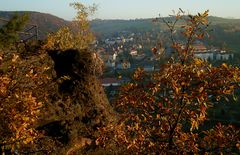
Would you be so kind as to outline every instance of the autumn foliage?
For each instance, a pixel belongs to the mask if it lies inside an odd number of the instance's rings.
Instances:
[[[38,58],[32,55],[28,56],[27,60],[21,57],[19,53],[14,50],[5,50],[0,52],[0,69],[1,73],[0,80],[0,103],[1,101],[0,109],[0,113],[1,123],[0,132],[1,136],[0,140],[1,150],[17,150],[27,144],[33,143],[36,139],[42,137],[41,133],[36,130],[35,126],[39,117],[41,108],[46,101],[50,92],[54,92],[54,83],[52,83],[52,75],[53,74],[49,73],[50,65],[52,64],[47,54],[40,53]]]
[[[120,94],[115,103],[115,107],[120,116],[118,123],[101,129],[102,136],[97,139],[97,144],[112,152],[127,154],[201,154],[207,154],[239,152],[240,139],[239,128],[233,127],[232,125],[226,126],[219,124],[215,127],[207,130],[203,129],[204,122],[208,119],[207,115],[208,109],[212,108],[215,104],[221,104],[222,101],[232,97],[235,92],[239,87],[240,76],[240,72],[239,68],[223,64],[217,67],[213,66],[206,61],[193,56],[194,49],[192,45],[194,41],[203,39],[207,34],[208,22],[207,18],[208,10],[202,14],[185,16],[181,9],[175,16],[175,20],[170,22],[163,19],[170,31],[170,37],[172,41],[172,48],[175,52],[175,57],[172,57],[170,61],[160,67],[160,71],[149,73],[144,72],[144,70],[140,68],[134,73],[132,82],[128,83],[121,88]],[[179,41],[175,38],[177,34],[181,34],[184,39]],[[183,25],[179,28],[175,27],[179,20]]]
[[[80,3],[71,3],[70,6],[71,6],[77,11],[77,15],[76,16],[72,22],[72,28],[67,27],[63,27],[60,29],[55,33],[49,34],[47,38],[47,42],[44,47],[49,50],[49,49],[53,50],[62,49],[60,50],[73,49],[85,49],[89,47],[93,42],[95,38],[93,34],[90,29],[90,25],[88,17],[92,14],[93,14],[96,9],[95,5],[87,7]]]
[[[73,35],[84,42],[77,44],[77,40],[69,46],[64,42],[59,46],[58,37],[54,37],[54,47],[51,47],[48,39],[44,45],[44,41],[32,41],[14,44],[18,46],[12,45],[10,49],[0,49],[0,146],[0,154],[74,154],[81,151],[86,145],[90,145],[95,137],[99,136],[97,128],[104,126],[110,122],[114,121],[114,114],[111,107],[97,78],[102,72],[103,65],[101,59],[88,47],[91,42],[87,37],[91,38],[90,31],[88,26],[87,13],[82,21],[77,21],[86,27],[78,30],[79,34]],[[80,3],[74,3],[74,7],[83,9],[81,15],[86,11]],[[71,43],[75,38],[71,38],[67,43]],[[69,35],[64,32],[62,37]],[[59,34],[58,31],[55,36]]]
[[[213,66],[206,61],[194,57],[194,47],[192,46],[195,41],[204,39],[208,34],[208,11],[201,14],[185,16],[182,9],[169,20],[162,19],[169,29],[169,35],[172,42],[172,49],[175,54],[167,63],[160,66],[160,70],[149,74],[139,67],[132,76],[132,81],[122,86],[119,96],[113,104],[115,112],[109,104],[97,78],[102,72],[102,61],[88,46],[95,40],[89,28],[89,23],[87,16],[96,9],[92,7],[86,7],[79,3],[75,3],[71,5],[78,11],[74,24],[78,27],[75,31],[65,27],[54,34],[50,34],[44,46],[39,46],[31,52],[27,49],[21,51],[14,47],[10,50],[0,50],[0,153],[19,154],[102,154],[220,154],[239,153],[240,145],[240,129],[231,124],[225,125],[219,123],[214,126],[206,127],[205,123],[208,119],[208,112],[213,106],[231,98],[236,99],[234,95],[239,88],[240,76],[240,71],[238,67],[231,66],[224,63],[219,66]],[[151,51],[160,58],[164,52],[164,48],[159,49],[155,47]],[[176,24],[180,22],[181,26]]]

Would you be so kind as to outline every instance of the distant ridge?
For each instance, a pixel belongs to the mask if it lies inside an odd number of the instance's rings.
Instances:
[[[55,32],[60,28],[64,26],[69,26],[71,22],[55,16],[50,14],[37,12],[27,11],[0,11],[0,18],[6,19],[10,19],[13,15],[17,13],[17,14],[21,15],[25,13],[28,13],[30,18],[29,19],[29,24],[33,24],[38,26],[39,32],[39,39],[43,39],[46,38],[47,34],[53,32]]]
[[[162,29],[159,24],[153,24],[152,20],[155,18],[149,18],[145,19],[125,20],[117,19],[119,20],[110,19],[112,20],[105,20],[97,19],[92,21],[92,29],[97,32],[101,34],[107,35],[108,34],[113,34],[117,32],[124,31],[130,31],[134,30],[139,32],[140,31],[150,31],[154,29],[156,30],[160,30],[156,28],[158,28]],[[210,22],[210,26],[213,27],[217,26],[220,27],[225,30],[233,29],[237,31],[239,31],[240,29],[240,19],[233,19],[218,17],[213,16],[209,16],[208,18]],[[168,20],[173,20],[173,17],[163,17]],[[162,23],[161,25],[163,26],[166,25]],[[160,22],[161,24],[161,19]]]
[[[155,18],[148,18],[146,19],[137,19],[127,20],[113,19],[109,20],[105,19],[106,20],[96,19],[91,21],[91,26],[92,30],[96,33],[96,35],[104,38],[118,33],[119,32],[128,31],[133,33],[138,32],[144,32],[151,31],[158,32],[164,28],[160,26],[155,24],[151,21]],[[39,33],[39,39],[43,39],[46,38],[47,34],[52,32],[56,32],[60,28],[64,26],[71,26],[71,22],[50,14],[30,11],[0,11],[0,18],[8,19],[16,13],[20,14],[20,15],[24,13],[28,13],[30,17],[29,23],[38,25]],[[214,43],[217,42],[218,46],[219,45],[226,41],[226,43],[230,44],[232,43],[236,44],[240,39],[240,19],[231,19],[211,16],[207,19],[209,19],[211,28],[217,30],[212,33],[216,36],[212,38],[215,39]],[[169,18],[168,16],[164,18]],[[237,49],[240,45],[236,47]]]

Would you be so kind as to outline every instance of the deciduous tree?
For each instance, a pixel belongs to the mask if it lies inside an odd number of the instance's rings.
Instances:
[[[89,16],[93,14],[96,10],[96,6],[95,5],[91,6],[86,6],[80,3],[76,2],[70,4],[77,12],[77,14],[72,23],[70,27],[64,27],[60,29],[55,33],[51,34],[49,34],[45,48],[55,50],[64,50],[72,48],[73,49],[84,49],[88,48],[90,44],[92,44],[94,40],[94,36],[90,29]]]
[[[120,115],[120,119],[118,123],[101,129],[102,136],[97,139],[96,143],[108,149],[118,153],[149,154],[194,154],[211,153],[209,154],[222,153],[239,152],[239,146],[240,138],[239,129],[232,126],[217,125],[215,128],[205,131],[199,129],[207,118],[207,110],[215,104],[221,104],[222,100],[231,97],[239,87],[240,77],[240,72],[239,68],[223,64],[217,67],[214,67],[206,61],[193,56],[194,49],[193,45],[194,41],[203,39],[207,34],[208,22],[207,18],[208,10],[201,14],[184,16],[184,11],[180,10],[171,21],[163,20],[170,30],[170,38],[172,41],[172,48],[175,52],[175,56],[167,63],[161,66],[159,71],[152,73],[147,73],[142,69],[137,69],[133,76],[133,81],[123,86],[118,99],[115,104],[116,109]],[[181,34],[183,39],[181,40],[176,39],[176,34]],[[176,28],[177,22],[181,23],[180,27]]]
[[[43,138],[42,132],[37,131],[35,127],[36,127],[37,121],[40,115],[40,111],[45,103],[48,102],[48,96],[52,93],[56,92],[56,83],[51,82],[53,77],[51,70],[52,63],[47,54],[45,53],[38,53],[38,58],[34,55],[29,55],[25,58],[22,58],[20,54],[15,50],[6,50],[0,50],[0,118],[0,142],[1,152],[5,152],[6,150],[19,151],[28,144],[32,144],[34,146],[35,142],[41,137]]]

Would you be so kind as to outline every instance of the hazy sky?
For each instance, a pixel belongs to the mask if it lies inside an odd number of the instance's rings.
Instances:
[[[157,17],[160,13],[162,16],[166,16],[172,13],[172,10],[178,10],[179,7],[190,13],[202,12],[208,9],[210,10],[210,15],[223,17],[234,18],[240,18],[240,0],[81,0],[77,1],[86,4],[92,4],[94,3],[98,5],[98,10],[93,18],[110,19],[125,19],[146,18],[150,18]],[[74,2],[78,2],[73,0],[0,0],[0,10],[7,11],[35,11],[49,13],[65,19],[70,20],[74,17],[75,11],[70,6],[69,8],[69,3]]]

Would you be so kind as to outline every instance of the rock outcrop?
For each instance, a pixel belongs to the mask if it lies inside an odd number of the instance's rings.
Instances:
[[[98,80],[97,76],[102,73],[102,61],[94,53],[87,50],[78,51],[70,49],[65,51],[47,51],[54,63],[54,69],[55,73],[54,77],[56,84],[56,92],[49,96],[49,102],[44,108],[42,117],[41,117],[38,129],[44,131],[45,135],[57,141],[65,147],[60,148],[65,153],[73,148],[76,150],[81,148],[84,143],[80,139],[88,140],[86,144],[92,143],[98,135],[98,128],[108,125],[110,123],[114,122],[115,116],[112,108],[109,103],[104,91]]]

